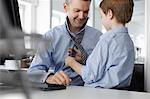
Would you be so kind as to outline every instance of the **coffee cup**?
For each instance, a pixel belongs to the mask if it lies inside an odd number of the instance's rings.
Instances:
[[[4,62],[5,66],[5,69],[14,70],[18,70],[21,66],[21,61],[19,60],[5,60],[5,64]]]

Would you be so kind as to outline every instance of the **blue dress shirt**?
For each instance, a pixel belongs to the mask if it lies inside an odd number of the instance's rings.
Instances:
[[[48,72],[49,68],[54,70],[54,74],[55,73],[61,70],[65,67],[64,62],[65,62],[65,58],[68,54],[68,48],[72,48],[74,45],[74,43],[71,38],[68,32],[69,30],[68,25],[66,20],[65,24],[58,26],[50,30],[45,34],[45,38],[49,38],[51,42],[49,44],[47,51],[45,51],[41,53],[36,53],[35,58],[34,58],[28,71],[28,74],[40,74],[40,73],[44,76],[38,80],[43,83],[49,74]],[[100,35],[102,35],[103,34],[99,31],[93,28],[86,25],[85,26],[82,30],[77,33],[75,34],[77,34],[83,31],[84,30],[85,32],[81,44],[89,55],[90,55],[96,45],[99,40]],[[70,68],[70,69],[63,70],[72,78],[76,78],[79,75]],[[71,84],[76,85],[81,85],[77,83],[81,81],[75,81],[77,82]],[[68,31],[66,30],[68,29]]]
[[[81,76],[85,83],[85,86],[99,87],[104,88],[123,87],[128,86],[130,83],[133,71],[134,63],[134,55],[135,57],[134,50],[134,46],[132,41],[128,33],[128,32],[127,28],[123,27],[119,27],[111,30],[107,32],[101,36],[99,41],[91,54],[88,58],[86,62],[86,66],[83,66],[81,70]]]

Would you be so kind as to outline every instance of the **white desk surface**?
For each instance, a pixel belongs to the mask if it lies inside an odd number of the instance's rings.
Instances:
[[[88,99],[150,99],[150,93],[135,92],[131,91],[116,90],[108,89],[101,89],[95,88],[85,87],[69,86],[71,87],[66,87],[68,88],[64,90],[50,91],[38,91],[32,92],[31,99],[85,99],[83,98]]]
[[[108,89],[101,89],[85,87],[69,86],[71,87],[66,87],[68,88],[64,90],[48,91],[34,90],[30,92],[31,94],[31,99],[150,99],[150,93],[137,92],[129,91],[116,90]],[[0,99],[26,99],[26,97],[21,93],[8,93],[4,94],[0,94]]]
[[[137,92],[129,91],[118,90],[108,89],[102,89],[96,88],[84,87],[74,86],[71,86],[67,87],[67,89],[63,90],[50,91],[46,91],[36,90],[31,91],[31,99],[85,99],[83,98],[90,99],[150,99],[150,93]],[[0,94],[0,99],[25,99],[25,97],[24,97],[18,93],[14,94],[15,93],[11,94],[10,92],[9,96],[7,93],[6,95]]]

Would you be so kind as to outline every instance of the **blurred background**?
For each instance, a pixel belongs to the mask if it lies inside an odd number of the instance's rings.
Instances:
[[[66,15],[63,9],[63,4],[64,0],[18,0],[19,4],[19,8],[21,20],[22,28],[27,34],[34,33],[42,34],[42,35],[51,28],[64,23],[65,21]],[[144,75],[146,51],[146,46],[145,42],[146,38],[145,33],[146,35],[145,26],[145,7],[146,1],[144,0],[134,0],[134,10],[132,19],[127,26],[128,27],[131,38],[133,40],[135,47],[135,67],[133,77],[133,81],[132,85],[134,86],[133,89],[140,91],[144,91]],[[99,13],[99,3],[102,1],[100,0],[92,0],[91,6],[89,14],[89,19],[87,24],[90,26],[95,27],[95,28],[101,30],[104,34],[106,31],[104,27],[101,23],[101,19]],[[30,41],[31,38],[27,37],[25,39],[25,48],[30,50],[32,48],[32,44]]]
[[[43,34],[51,28],[64,23],[66,14],[64,12],[63,8],[63,4],[64,0],[18,0],[22,27],[25,32],[28,33],[36,33]],[[135,5],[133,14],[132,21],[128,24],[129,30],[130,35],[135,45],[136,57],[135,63],[139,63],[143,64],[144,63],[145,51],[145,46],[144,42],[145,38],[145,0],[134,0]],[[99,2],[102,0],[92,0],[92,2],[89,17],[88,25],[92,26],[98,29],[103,31],[104,34],[105,32],[105,30],[101,23],[101,20],[99,14]],[[30,49],[32,45],[28,40],[30,38],[24,38],[26,39],[26,43],[25,47],[28,49]]]
[[[16,14],[19,15],[19,19],[16,18],[16,25],[22,30],[24,31],[20,32],[27,35],[37,34],[42,35],[50,29],[65,22],[66,15],[64,12],[63,8],[63,4],[64,0],[18,0],[19,13]],[[150,70],[150,69],[148,69],[149,66],[145,66],[150,58],[147,54],[147,49],[149,48],[150,49],[148,46],[148,42],[149,42],[147,38],[148,33],[146,30],[146,18],[148,19],[146,15],[148,11],[147,5],[148,0],[134,0],[134,11],[133,16],[131,22],[126,26],[128,26],[130,35],[134,43],[136,56],[135,57],[135,70],[136,74],[134,74],[135,76],[135,80],[134,84],[138,82],[138,84],[134,87],[138,87],[139,89],[137,90],[142,91],[144,90],[144,78],[148,79],[148,75],[145,75],[145,78],[144,76],[147,72],[145,74],[144,70],[146,71]],[[101,19],[99,13],[99,4],[102,0],[92,0],[91,7],[89,15],[88,25],[96,28],[100,30],[104,33],[106,32],[105,28],[104,27],[101,23]],[[35,44],[31,41],[34,39],[30,36],[24,36],[24,44],[26,45],[23,45],[27,52],[26,55],[23,56],[21,60],[21,65],[23,68],[26,67],[28,68],[34,56],[34,51],[32,50]],[[0,55],[0,64],[4,64],[6,57],[4,60]],[[14,57],[10,55],[9,56],[7,60],[10,60]],[[5,0],[3,1],[8,1],[6,0]],[[1,65],[0,68],[2,67]]]

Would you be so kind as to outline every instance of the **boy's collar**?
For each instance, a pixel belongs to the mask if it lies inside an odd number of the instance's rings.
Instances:
[[[121,27],[117,27],[110,30],[105,33],[128,33],[128,31],[127,27],[123,26],[119,26]]]

